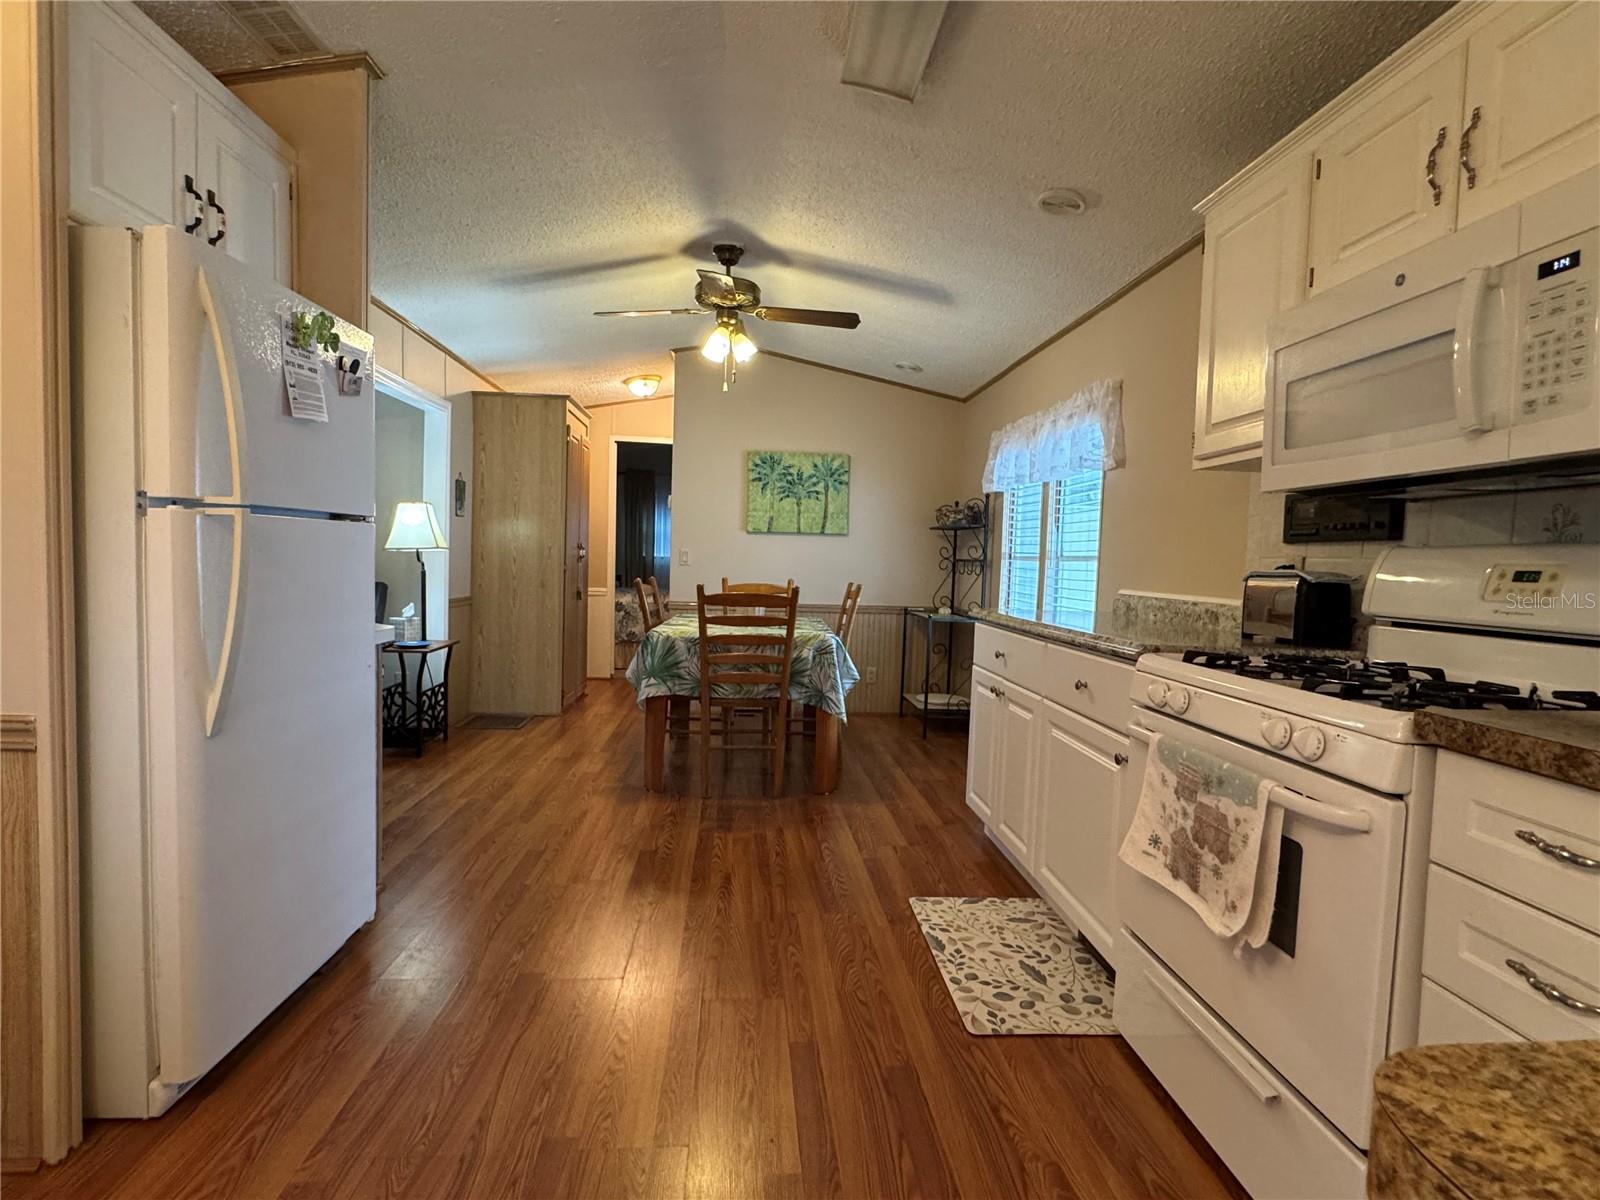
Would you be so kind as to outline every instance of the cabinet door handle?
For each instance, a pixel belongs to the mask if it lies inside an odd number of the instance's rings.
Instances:
[[[1475,187],[1477,172],[1470,159],[1472,134],[1481,122],[1481,107],[1475,106],[1472,110],[1469,120],[1462,132],[1459,147],[1459,163],[1465,175],[1466,187],[1470,190]]]
[[[1431,191],[1433,206],[1440,206],[1443,189],[1437,179],[1437,166],[1438,154],[1445,144],[1448,130],[1442,125],[1438,131],[1435,141],[1430,149],[1426,162],[1426,180]]]
[[[1547,841],[1534,831],[1527,829],[1517,829],[1514,834],[1518,839],[1547,855],[1560,861],[1587,870],[1600,870],[1600,861],[1580,854],[1565,846]]]
[[[224,240],[227,232],[225,211],[218,202],[214,190],[207,189],[205,196],[207,206],[216,212],[217,217],[214,234],[207,236],[206,240],[209,245],[216,246]]]
[[[1086,679],[1074,679],[1072,682],[1072,690],[1079,693],[1089,686],[1089,681]]]
[[[992,696],[997,699],[1003,699],[1005,695],[1005,692],[991,685],[990,685],[989,689]]]
[[[994,658],[997,660],[1004,660],[1006,656],[1004,651],[1000,650],[994,650]]]
[[[187,174],[184,177],[184,194],[193,201],[192,210],[192,218],[184,224],[183,231],[187,234],[193,234],[202,226],[204,219],[204,198],[196,188],[192,176]]]
[[[1115,765],[1119,767],[1127,765],[1129,761],[1129,755],[1117,751],[1113,756],[1113,761]]]
[[[1508,967],[1525,981],[1530,988],[1552,1002],[1585,1014],[1600,1015],[1600,1005],[1590,1004],[1568,995],[1541,979],[1528,967],[1518,960],[1508,958],[1504,961]]]

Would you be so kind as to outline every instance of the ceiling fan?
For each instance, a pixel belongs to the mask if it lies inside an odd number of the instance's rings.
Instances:
[[[763,306],[759,287],[751,280],[730,274],[744,253],[743,245],[718,242],[711,251],[724,269],[720,272],[699,269],[695,295],[697,307],[643,310],[638,309],[597,312],[593,315],[636,317],[676,315],[713,315],[717,322],[700,350],[704,357],[724,366],[723,391],[736,381],[737,365],[749,361],[759,349],[744,329],[742,313],[767,321],[855,329],[861,321],[855,312]]]

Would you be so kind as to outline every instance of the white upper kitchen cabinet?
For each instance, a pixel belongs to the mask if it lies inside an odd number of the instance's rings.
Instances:
[[[282,282],[289,282],[292,270],[292,245],[291,166],[274,147],[207,98],[200,98],[198,122],[198,169],[206,202],[205,236],[226,250],[233,257]]]
[[[1463,225],[1518,202],[1600,162],[1600,5],[1588,0],[1569,3],[1520,3],[1499,6],[1502,11],[1469,37],[1459,161],[1461,174],[1457,224]]]
[[[195,170],[197,99],[192,82],[145,39],[134,35],[127,24],[105,6],[85,3],[68,6],[71,213],[87,224],[142,225],[186,225],[201,217],[197,194],[186,193],[185,177],[192,183]]]
[[[1309,288],[1316,294],[1452,231],[1456,227],[1457,155],[1467,51],[1459,45],[1330,125],[1314,145]]]
[[[1262,437],[1268,320],[1304,296],[1312,166],[1309,149],[1286,157],[1210,206],[1202,205],[1206,224],[1193,456],[1197,466],[1209,466],[1259,456]]]
[[[82,223],[128,226],[173,225],[224,250],[284,284],[292,285],[292,207],[293,149],[134,6],[83,1],[64,6],[68,24],[68,71],[69,210]]]

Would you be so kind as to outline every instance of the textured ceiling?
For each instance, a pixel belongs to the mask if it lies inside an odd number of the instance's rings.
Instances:
[[[329,3],[300,5],[300,13],[332,51],[367,50],[388,74],[374,89],[373,291],[457,352],[511,387],[571,393],[589,404],[624,398],[620,378],[647,369],[671,378],[669,348],[697,342],[707,327],[697,318],[596,319],[592,309],[686,306],[712,240],[741,240],[750,249],[741,269],[774,305],[856,309],[863,319],[856,332],[751,323],[752,336],[769,349],[964,396],[1199,231],[1191,206],[1447,7],[1404,3],[952,3],[915,105],[840,85],[849,6],[823,3]],[[1079,217],[1049,217],[1034,202],[1054,185],[1083,189],[1094,206]],[[922,364],[921,375],[897,373],[900,361]]]

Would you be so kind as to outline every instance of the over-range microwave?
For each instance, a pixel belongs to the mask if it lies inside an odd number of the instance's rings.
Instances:
[[[1267,491],[1298,490],[1453,472],[1479,471],[1600,452],[1600,381],[1594,365],[1600,276],[1600,169],[1594,169],[1364,274],[1282,314],[1269,325],[1262,486]]]

